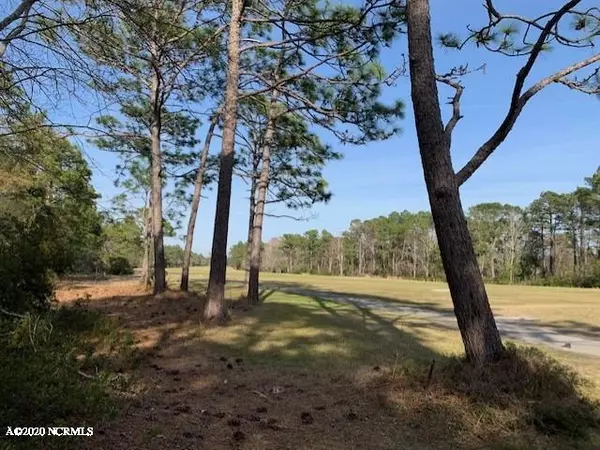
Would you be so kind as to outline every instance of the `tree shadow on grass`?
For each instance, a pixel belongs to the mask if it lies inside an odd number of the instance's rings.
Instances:
[[[424,344],[420,328],[404,322],[402,315],[382,315],[378,310],[324,299],[321,295],[308,296],[283,292],[271,285],[260,293],[265,303],[248,311],[235,310],[232,322],[224,327],[205,328],[199,321],[204,299],[193,294],[169,293],[157,298],[149,296],[116,297],[90,301],[90,306],[113,316],[134,333],[139,345],[146,353],[146,361],[136,372],[144,387],[120,419],[88,448],[145,449],[181,448],[306,449],[336,449],[557,448],[586,448],[587,442],[563,437],[560,430],[544,431],[528,420],[531,415],[525,399],[511,398],[510,392],[493,396],[484,396],[486,374],[459,370],[455,362]],[[517,378],[544,382],[544,374],[523,364]],[[562,399],[576,405],[580,396],[566,381]],[[466,379],[480,377],[479,389],[470,389]],[[427,378],[432,360],[437,362],[432,379]]]
[[[588,337],[588,338],[600,340],[600,327],[592,325],[591,324],[573,320],[564,320],[560,321],[556,321],[545,323],[542,325],[550,327],[562,333],[578,337]]]
[[[442,307],[433,302],[427,302],[376,295],[368,295],[317,288],[309,284],[282,281],[278,282],[266,281],[261,283],[262,288],[268,292],[277,291],[344,304],[353,305],[359,308],[381,311],[394,314],[403,314],[409,317],[417,317],[443,328],[457,330],[456,320],[452,309]],[[574,321],[546,322],[535,319],[504,317],[497,317],[497,323],[503,338],[524,342],[535,345],[542,344],[558,349],[567,350],[600,358],[600,327]],[[228,282],[228,286],[232,289],[242,286],[243,282]],[[198,286],[202,286],[201,281],[197,281]]]
[[[413,356],[435,355],[405,333],[358,310],[337,311],[339,304],[321,305],[314,299],[276,298],[273,291],[262,291],[267,301],[260,307],[246,312],[236,311],[233,322],[227,326],[206,329],[200,325],[193,309],[200,309],[199,298],[190,296],[183,298],[121,297],[90,301],[91,306],[119,318],[134,334],[147,353],[147,362],[138,372],[147,390],[135,400],[124,417],[100,438],[96,447],[115,445],[114,434],[130,448],[169,448],[180,443],[184,433],[191,448],[201,444],[203,448],[367,448],[382,449],[395,448],[396,442],[419,442],[419,438],[395,423],[395,418],[380,407],[378,397],[365,386],[373,376],[380,376],[392,360],[386,358],[396,346],[410,347]],[[139,427],[143,436],[133,436],[125,430]],[[356,378],[361,369],[369,376],[361,380]],[[193,429],[200,430],[202,438],[198,437]],[[371,364],[380,364],[375,371]]]

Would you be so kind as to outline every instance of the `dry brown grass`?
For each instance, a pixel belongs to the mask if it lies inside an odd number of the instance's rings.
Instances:
[[[550,426],[552,415],[562,409],[554,400],[572,401],[570,413],[581,396],[574,383],[565,378],[572,391],[561,390],[556,377],[540,378],[530,366],[497,367],[488,374],[471,372],[451,356],[457,353],[455,333],[418,320],[274,291],[264,292],[266,303],[253,310],[234,309],[234,320],[225,327],[205,328],[200,321],[203,297],[171,291],[157,298],[140,291],[134,280],[100,283],[80,283],[57,295],[65,303],[83,296],[85,304],[117,319],[132,334],[145,360],[132,373],[144,390],[124,405],[120,420],[98,427],[98,435],[86,443],[88,449],[232,449],[463,449],[594,449],[600,445],[596,434],[586,440]],[[429,365],[432,359],[437,360],[432,381],[427,385]],[[552,402],[540,395],[549,389],[556,394]],[[228,296],[236,299],[239,293],[236,287]],[[535,417],[551,417],[537,424]],[[527,394],[535,385],[539,391]],[[567,419],[559,417],[559,425]]]

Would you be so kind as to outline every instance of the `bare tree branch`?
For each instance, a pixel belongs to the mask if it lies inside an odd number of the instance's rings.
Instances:
[[[589,66],[600,60],[600,54],[595,55],[580,62],[572,65],[536,83],[524,93],[522,93],[525,82],[544,47],[551,32],[564,15],[577,5],[582,0],[570,0],[557,12],[548,21],[532,49],[525,64],[518,72],[514,86],[509,109],[505,118],[491,138],[480,147],[474,155],[457,174],[458,185],[464,184],[506,138],[516,122],[523,108],[532,97],[550,84],[558,81],[579,70]]]
[[[316,216],[315,214],[311,214],[311,215],[307,217],[301,216],[294,216],[286,214],[276,214],[266,213],[266,212],[262,214],[267,217],[277,218],[281,218],[290,219],[301,222],[305,221],[307,222],[315,218]]]
[[[13,23],[18,20],[24,15],[28,15],[28,13],[32,7],[38,0],[22,0],[22,2],[8,15],[0,21],[0,32],[4,31],[8,27]]]

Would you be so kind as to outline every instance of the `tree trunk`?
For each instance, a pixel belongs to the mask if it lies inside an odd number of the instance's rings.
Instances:
[[[249,213],[248,230],[247,239],[246,258],[246,262],[244,267],[245,271],[244,282],[244,288],[246,291],[248,290],[251,255],[252,244],[253,238],[253,232],[254,222],[256,214],[256,191],[257,185],[255,176],[253,177],[251,183],[250,193],[249,200]]]
[[[144,214],[143,240],[144,250],[142,265],[142,278],[141,283],[145,289],[149,289],[151,285],[150,265],[152,238],[152,231],[151,204],[150,191],[146,195],[145,209]]]
[[[577,240],[576,231],[573,227],[572,232],[571,240],[573,252],[573,274],[577,276],[578,270],[578,257],[577,252],[578,254]]]
[[[415,278],[416,280],[417,274],[417,267],[418,261],[417,257],[418,251],[418,243],[415,236],[413,243],[413,278]]]
[[[490,275],[492,280],[496,280],[495,260],[495,248],[496,244],[495,239],[492,243],[490,251]]]
[[[257,185],[257,195],[254,219],[252,229],[252,239],[250,252],[249,267],[248,304],[254,306],[259,305],[259,282],[262,235],[265,205],[270,177],[271,148],[275,130],[275,120],[278,95],[278,91],[274,90],[271,95],[267,121],[263,142],[262,153],[262,162],[260,176]]]
[[[161,110],[162,108],[160,96],[161,82],[157,69],[154,69],[152,77],[151,102],[152,113],[151,130],[151,159],[152,227],[154,246],[154,294],[162,293],[167,289],[166,280],[166,264],[164,250],[163,225],[162,192],[162,169],[161,134],[162,124]]]
[[[584,240],[585,240],[585,227],[583,219],[584,212],[581,208],[580,222],[579,241],[579,250],[580,254],[579,259],[579,272],[581,275],[585,275],[587,262],[585,259],[586,249]]]
[[[375,244],[372,244],[371,250],[372,256],[372,260],[371,269],[372,275],[375,275],[377,269],[376,265],[377,265],[376,255],[376,251]]]
[[[204,315],[205,320],[225,321],[227,317],[225,306],[225,290],[227,259],[227,245],[234,157],[235,136],[237,124],[237,117],[240,47],[240,32],[244,0],[232,0],[231,22],[229,27],[228,56],[228,67],[223,119],[222,148],[221,152],[216,211],[215,216],[210,271]]]
[[[546,278],[546,271],[545,250],[544,229],[543,218],[542,220],[540,233],[541,241],[541,260],[542,278]]]
[[[244,288],[248,293],[249,283],[249,279],[252,242],[253,236],[252,236],[256,211],[256,197],[257,185],[258,169],[260,162],[260,155],[254,150],[252,165],[251,185],[249,199],[249,217],[248,228],[245,271],[244,278]]]
[[[509,269],[509,284],[513,284],[514,280],[514,271],[515,257],[516,251],[514,245],[514,240],[511,246],[510,252]]]
[[[429,280],[430,270],[430,248],[427,244],[423,244],[425,245],[425,259],[424,263],[425,277],[426,280]]]
[[[555,273],[556,250],[555,249],[555,229],[556,225],[553,223],[553,219],[551,217],[550,228],[550,237],[549,260],[549,272],[551,277],[554,277]]]
[[[218,111],[213,117],[206,136],[200,159],[200,164],[196,176],[194,184],[194,190],[190,210],[190,214],[185,241],[180,289],[183,291],[188,291],[189,285],[189,273],[194,233],[204,180],[206,169],[207,158],[209,153],[211,141],[218,121]]]
[[[489,303],[482,276],[478,269],[476,256],[461,203],[457,180],[451,161],[449,136],[446,135],[442,121],[434,65],[428,0],[407,0],[407,14],[411,92],[419,145],[427,189],[444,268],[453,301],[455,313],[468,359],[475,364],[481,365],[498,359],[504,350]]]
[[[362,241],[362,237],[359,237],[358,259],[358,275],[361,276],[363,271],[363,260]]]
[[[340,276],[344,276],[344,250],[342,238],[339,238],[338,243],[338,256],[339,270],[339,274]]]

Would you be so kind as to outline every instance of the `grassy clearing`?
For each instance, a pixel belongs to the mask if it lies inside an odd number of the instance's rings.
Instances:
[[[487,288],[495,313],[506,317],[533,317],[545,324],[568,327],[583,327],[600,334],[600,289],[588,289],[511,285],[498,285],[488,284]],[[261,280],[266,283],[309,287],[331,292],[373,296],[408,304],[415,304],[437,308],[452,309],[451,300],[445,283],[392,279],[361,277],[341,277],[289,274],[274,274],[266,273],[261,275]],[[228,269],[228,281],[243,281],[245,272]],[[208,277],[208,268],[192,268],[192,277],[200,280]],[[170,273],[174,281],[178,273],[172,269]]]
[[[539,324],[561,331],[571,330],[600,338],[600,289],[562,288],[527,286],[487,285],[494,313],[506,317],[524,317],[536,319]],[[325,293],[343,293],[349,296],[371,296],[381,300],[398,302],[404,305],[425,307],[436,310],[451,311],[452,305],[446,284],[420,281],[373,278],[338,277],[288,274],[267,274],[261,274],[266,296],[279,286],[306,288]],[[456,330],[442,327],[418,319],[405,316],[398,317],[378,311],[379,316],[404,323],[425,346],[443,354],[456,355],[462,353],[462,343]],[[585,377],[600,382],[600,359],[545,347],[549,354],[574,367]],[[241,286],[245,272],[228,269],[228,298],[235,300],[245,294]],[[192,287],[203,293],[208,273],[208,268],[192,268]],[[600,398],[600,386],[594,385],[588,390]],[[175,270],[169,273],[173,284],[178,274]],[[277,292],[278,299],[285,294]]]

